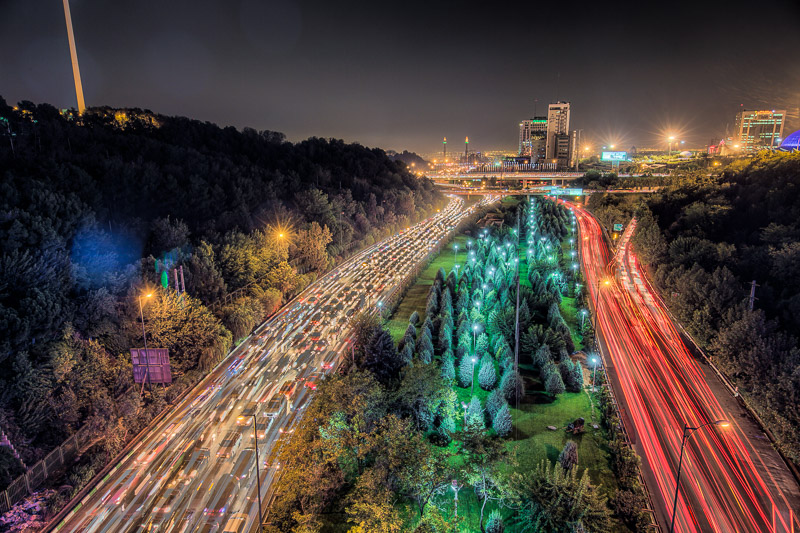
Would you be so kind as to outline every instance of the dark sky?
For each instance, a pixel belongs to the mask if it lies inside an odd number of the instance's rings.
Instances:
[[[282,131],[293,141],[311,136],[336,137],[390,149],[434,152],[446,135],[454,149],[469,134],[471,149],[516,148],[519,120],[531,116],[536,98],[539,111],[556,99],[572,101],[572,125],[596,142],[655,147],[668,130],[698,146],[723,133],[741,103],[747,108],[787,108],[792,128],[800,127],[800,4],[797,0],[661,2],[643,0],[636,3],[592,2],[379,2],[267,0],[71,0],[72,14],[87,105],[147,108],[160,113],[184,115],[225,125]],[[66,107],[76,104],[61,0],[0,0],[0,94],[11,104],[24,99]]]

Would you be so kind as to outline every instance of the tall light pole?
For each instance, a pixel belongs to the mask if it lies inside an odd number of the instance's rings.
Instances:
[[[261,495],[260,474],[259,467],[258,448],[257,425],[257,420],[255,412],[253,415],[254,425],[255,453],[255,458],[257,478],[258,502],[258,517],[259,529],[263,528],[262,527],[262,508]]]
[[[471,390],[471,394],[474,394],[474,369],[476,362],[477,358],[476,357],[472,357],[472,377]]]
[[[475,324],[473,326],[473,353],[475,353],[476,349],[476,337],[478,326],[479,325]]]
[[[63,4],[68,35],[72,67],[75,85],[79,115],[83,114],[86,108],[84,98],[79,68],[73,28],[69,4],[69,0],[63,0]]]
[[[597,365],[598,361],[596,357],[592,357],[591,361],[593,365],[592,388],[592,392],[596,392],[595,384]]]
[[[691,427],[684,423],[679,460],[679,464],[676,479],[676,486],[671,523],[669,532],[674,533],[674,529],[675,523],[680,483],[680,477],[685,445],[688,439],[698,430],[711,425],[717,425],[721,427],[728,427],[730,424],[728,420],[722,419],[714,421],[708,422],[697,427]]]
[[[457,258],[458,244],[455,244],[454,247],[454,264],[457,263]]]
[[[142,323],[143,337],[145,353],[145,367],[147,384],[149,389],[151,389],[151,386],[149,372],[149,358],[146,340],[146,334],[144,320],[143,315],[142,296],[140,295],[138,299],[140,310],[140,315]],[[152,292],[145,295],[146,298],[150,298],[152,296]],[[142,388],[144,388],[144,382]]]
[[[668,141],[668,159],[671,158],[671,146],[676,137],[673,136],[669,136]]]

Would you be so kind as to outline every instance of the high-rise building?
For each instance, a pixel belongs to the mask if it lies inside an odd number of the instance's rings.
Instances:
[[[760,150],[777,148],[783,135],[783,130],[786,112],[782,110],[742,110],[736,115],[734,141],[738,146],[738,150],[747,153],[752,153]]]
[[[535,118],[523,120],[519,125],[519,156],[531,156],[531,163],[535,163],[545,156],[545,152],[547,128],[547,117],[533,117]]]
[[[561,101],[548,105],[547,125],[545,158],[549,160],[558,159],[558,152],[559,140],[556,136],[563,135],[568,135],[569,131],[570,109],[570,103]],[[569,137],[567,137],[567,142],[569,141]],[[564,144],[562,139],[561,144]]]

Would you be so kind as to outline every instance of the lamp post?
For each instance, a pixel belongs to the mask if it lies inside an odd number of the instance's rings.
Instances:
[[[259,466],[258,449],[257,422],[256,413],[253,414],[254,426],[255,452],[255,458],[257,478],[258,502],[258,519],[259,527],[261,529],[262,513],[261,491]]]
[[[581,312],[581,329],[583,329],[585,319],[586,313],[587,315],[587,310],[583,309]]]
[[[592,386],[592,392],[596,392],[595,384],[597,365],[598,362],[597,357],[592,357],[591,361],[593,365]]]
[[[476,336],[478,327],[477,324],[474,324],[473,327],[473,352],[475,352],[476,348]]]
[[[669,136],[668,139],[668,159],[671,158],[671,146],[676,137],[673,136]]]
[[[477,359],[476,357],[472,357],[472,377],[471,390],[471,394],[474,394],[474,369]]]
[[[673,533],[674,531],[680,483],[680,477],[685,445],[688,439],[697,431],[710,425],[717,425],[721,427],[728,427],[730,424],[729,420],[721,419],[720,420],[712,421],[696,427],[690,427],[685,422],[682,435],[678,469],[676,477],[676,488],[675,492],[672,517],[669,532]]]
[[[145,367],[147,384],[149,389],[151,389],[151,386],[149,372],[149,359],[146,338],[146,334],[144,320],[143,315],[142,296],[140,295],[138,299],[140,310],[140,315],[142,323],[143,335],[144,346],[145,352]],[[145,295],[146,298],[150,298],[152,296],[152,292]]]
[[[467,412],[468,404],[464,402],[462,402],[462,406],[464,410],[464,427],[466,427],[467,423]]]
[[[457,261],[457,258],[458,244],[455,244],[454,247],[454,265]]]

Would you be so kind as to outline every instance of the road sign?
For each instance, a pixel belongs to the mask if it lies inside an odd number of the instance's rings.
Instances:
[[[623,151],[603,151],[601,157],[601,161],[617,161],[615,162],[623,161],[627,161],[627,152]]]
[[[621,224],[614,224],[613,227],[613,231],[618,232],[624,231],[623,230],[623,225]]]
[[[156,348],[147,348],[146,353],[144,348],[132,348],[131,351],[134,379],[135,383],[140,383],[147,382],[155,384],[160,383],[171,383],[172,379],[168,353],[168,349]]]

